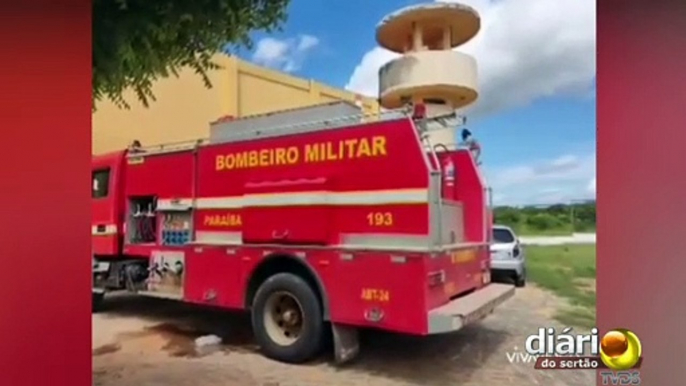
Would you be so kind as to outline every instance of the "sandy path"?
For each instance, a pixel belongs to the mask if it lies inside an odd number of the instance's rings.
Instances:
[[[588,386],[596,383],[593,371],[541,371],[533,369],[533,363],[511,363],[507,354],[522,350],[523,340],[540,326],[556,325],[551,316],[554,309],[562,304],[557,297],[531,286],[517,292],[516,296],[480,324],[454,334],[418,339],[376,332],[362,334],[362,353],[356,361],[342,368],[335,367],[327,357],[309,365],[294,366],[271,361],[257,353],[252,340],[248,318],[244,316],[200,309],[153,299],[120,297],[109,299],[107,311],[93,315],[93,365],[94,385],[232,386],[327,386],[389,386],[404,385],[441,386],[494,384],[511,386],[548,385]],[[212,332],[223,337],[226,343],[220,351],[201,357],[190,356],[195,338]]]

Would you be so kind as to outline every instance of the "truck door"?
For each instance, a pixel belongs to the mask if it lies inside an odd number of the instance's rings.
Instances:
[[[119,256],[121,235],[122,231],[119,217],[121,188],[117,186],[118,179],[117,175],[122,158],[118,155],[97,156],[93,158],[91,173],[92,227],[92,241],[93,253],[97,256]]]

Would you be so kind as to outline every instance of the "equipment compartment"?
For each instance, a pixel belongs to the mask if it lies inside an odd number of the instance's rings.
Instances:
[[[126,238],[127,244],[149,244],[157,242],[157,199],[153,196],[141,196],[139,197],[129,197],[127,207]]]
[[[331,226],[333,218],[333,209],[328,203],[328,181],[324,179],[271,182],[249,183],[244,186],[244,193],[245,205],[243,209],[243,243],[298,244],[324,245],[331,242]],[[275,187],[280,187],[284,193],[275,194],[266,192],[273,191]]]
[[[162,213],[161,220],[161,236],[161,244],[171,246],[177,246],[184,245],[190,242],[192,237],[192,213],[189,209],[182,211],[167,211]]]

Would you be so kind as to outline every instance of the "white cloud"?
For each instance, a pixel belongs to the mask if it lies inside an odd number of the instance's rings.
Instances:
[[[298,44],[297,50],[302,51],[306,51],[312,48],[313,48],[319,44],[319,39],[313,36],[307,35],[302,35]]]
[[[581,155],[565,155],[552,159],[542,160],[529,164],[523,164],[497,168],[485,168],[484,171],[488,182],[493,190],[495,205],[515,205],[564,203],[576,200],[595,199],[595,182],[596,158],[594,153]],[[589,186],[589,179],[593,185],[593,191]]]
[[[593,177],[589,182],[587,187],[587,191],[588,193],[593,195],[594,197],[596,194],[596,177]]]
[[[474,7],[481,15],[482,29],[475,39],[456,49],[475,56],[478,63],[480,90],[480,98],[472,108],[471,115],[483,115],[525,105],[542,98],[561,95],[586,97],[593,92],[596,69],[596,1],[590,0],[459,0]],[[378,68],[398,55],[378,47],[366,53],[352,74],[346,88],[367,95],[376,96],[378,92]]]
[[[378,75],[378,71],[384,64],[399,56],[394,53],[379,47],[375,47],[363,56],[361,62],[357,65],[345,87],[347,89],[367,96],[378,97],[378,88],[379,82]]]
[[[257,64],[288,72],[298,71],[307,56],[319,43],[319,38],[309,35],[301,35],[295,38],[283,39],[277,39],[270,37],[263,38],[257,42],[255,50],[252,56],[252,61]]]

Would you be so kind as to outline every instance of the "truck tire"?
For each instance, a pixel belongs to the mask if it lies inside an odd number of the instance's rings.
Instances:
[[[103,303],[104,301],[104,294],[93,293],[92,296],[92,313],[96,313],[102,310]]]
[[[317,295],[307,282],[298,276],[288,273],[279,273],[268,278],[258,289],[251,307],[252,325],[255,338],[263,354],[269,358],[288,363],[302,363],[311,359],[321,350],[324,340],[324,327],[322,309]]]

